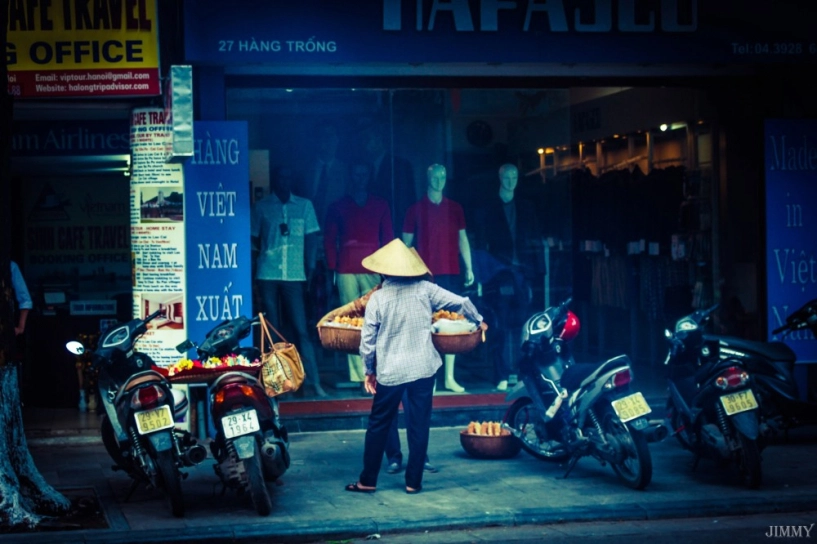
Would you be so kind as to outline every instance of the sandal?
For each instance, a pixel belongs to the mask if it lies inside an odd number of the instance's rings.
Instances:
[[[422,488],[418,488],[414,489],[407,487],[406,488],[406,493],[409,494],[417,494],[421,492]]]
[[[356,483],[351,483],[345,486],[345,490],[350,492],[365,493],[374,493],[376,490],[376,488],[367,489],[367,488],[360,487],[359,482],[354,482]]]

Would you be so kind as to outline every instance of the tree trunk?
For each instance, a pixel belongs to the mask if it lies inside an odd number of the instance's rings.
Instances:
[[[39,524],[43,516],[55,516],[67,512],[71,507],[70,501],[48,484],[37,469],[30,454],[24,433],[17,379],[17,370],[15,365],[0,366],[0,526],[18,526],[25,525],[33,527]]]
[[[7,91],[7,58],[4,53],[0,58],[0,151],[0,527],[37,526],[45,516],[52,516],[67,512],[71,506],[69,501],[46,482],[37,469],[30,455],[24,433],[16,367],[12,360],[16,341],[14,329],[15,323],[15,299],[10,276],[10,205],[10,171],[12,100]],[[9,0],[0,0],[0,44],[7,43]]]

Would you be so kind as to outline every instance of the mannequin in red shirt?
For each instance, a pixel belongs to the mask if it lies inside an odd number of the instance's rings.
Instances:
[[[402,239],[408,248],[414,246],[434,277],[434,282],[455,293],[459,292],[461,284],[460,256],[464,265],[464,286],[467,287],[474,283],[470,245],[467,234],[463,210],[460,204],[445,197],[442,193],[446,183],[446,168],[439,164],[432,164],[427,171],[427,188],[426,195],[408,209],[403,226]],[[445,357],[445,389],[460,393],[466,390],[456,382],[454,376],[455,356],[448,353]]]
[[[380,282],[380,276],[364,268],[361,263],[364,258],[394,239],[392,221],[388,202],[383,198],[370,194],[367,187],[371,179],[371,167],[366,163],[356,163],[351,166],[346,195],[328,206],[324,231],[324,246],[327,268],[334,272],[341,304],[345,304],[362,296]],[[359,355],[348,355],[350,381],[361,383],[365,381],[365,369]]]

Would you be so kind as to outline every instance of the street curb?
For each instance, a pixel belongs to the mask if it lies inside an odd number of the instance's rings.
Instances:
[[[812,511],[817,505],[817,492],[812,494],[782,499],[774,499],[758,493],[757,497],[745,498],[725,504],[718,499],[677,501],[656,504],[648,501],[607,505],[535,508],[519,511],[489,512],[457,517],[441,517],[422,519],[357,520],[351,521],[330,520],[321,524],[290,522],[244,524],[227,528],[209,526],[190,528],[141,531],[120,531],[102,530],[74,532],[70,531],[3,535],[4,544],[13,542],[43,544],[58,540],[61,544],[84,543],[170,543],[231,542],[247,540],[273,541],[283,543],[313,542],[317,540],[338,540],[360,538],[375,534],[390,534],[465,529],[474,529],[499,526],[510,527],[529,525],[608,521],[649,521],[682,518],[707,518],[774,513]],[[644,491],[645,499],[650,492]]]

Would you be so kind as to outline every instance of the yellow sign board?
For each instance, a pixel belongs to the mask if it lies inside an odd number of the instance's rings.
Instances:
[[[64,0],[49,2],[38,0],[12,0],[10,4],[6,58],[8,65],[8,91],[13,96],[24,98],[43,97],[86,97],[160,95],[158,29],[156,0]]]

